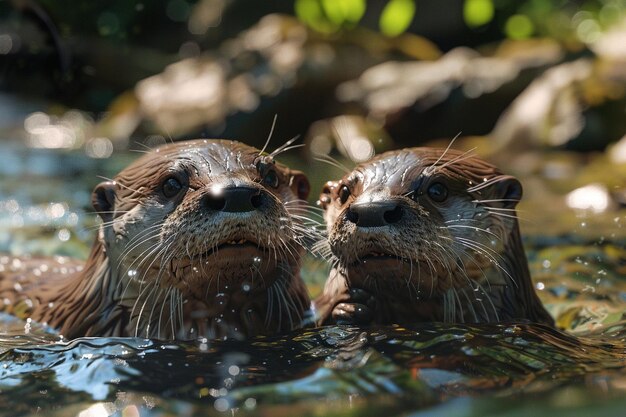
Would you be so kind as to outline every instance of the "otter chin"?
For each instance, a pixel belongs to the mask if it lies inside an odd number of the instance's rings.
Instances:
[[[519,319],[552,324],[553,320],[542,305],[534,290],[520,236],[515,208],[522,196],[522,186],[516,178],[502,173],[498,168],[470,154],[450,149],[411,148],[384,153],[358,166],[340,180],[327,182],[320,197],[328,232],[328,249],[333,266],[321,296],[314,301],[319,322],[402,324],[431,321],[462,323],[487,323]]]
[[[183,339],[199,337],[243,337],[284,332],[301,326],[310,308],[310,301],[299,271],[305,242],[314,232],[301,224],[310,187],[306,175],[275,162],[274,157],[283,147],[270,155],[238,142],[223,140],[193,140],[166,145],[148,152],[112,179],[98,185],[92,195],[92,203],[102,221],[87,263],[72,270],[59,266],[67,260],[18,259],[19,268],[5,269],[0,274],[0,299],[4,299],[4,310],[48,324],[69,338],[84,336],[132,336]],[[41,274],[42,263],[47,272]]]

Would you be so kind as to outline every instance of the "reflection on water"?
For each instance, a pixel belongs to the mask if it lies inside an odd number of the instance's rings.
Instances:
[[[622,332],[608,344],[598,337],[576,338],[541,325],[509,324],[473,326],[428,324],[404,328],[387,326],[368,328],[330,327],[314,330],[301,330],[287,336],[255,339],[247,342],[202,340],[176,344],[136,338],[84,338],[62,343],[25,346],[9,349],[0,355],[0,398],[10,412],[0,415],[14,415],[16,409],[26,414],[61,406],[66,411],[74,404],[94,401],[85,416],[106,416],[132,407],[142,415],[165,415],[175,404],[186,403],[190,415],[217,411],[257,409],[267,416],[291,406],[303,415],[315,414],[322,409],[333,415],[354,414],[371,409],[394,411],[416,410],[462,396],[497,392],[499,396],[544,393],[568,387],[602,391],[616,397],[624,393],[626,385],[622,372],[626,355]],[[3,336],[1,341],[13,343],[11,337]]]
[[[259,338],[244,342],[200,340],[174,343],[136,338],[85,338],[68,341],[36,323],[0,314],[0,416],[151,416],[264,415],[273,416],[312,415],[394,415],[402,413],[469,416],[545,414],[569,415],[575,409],[585,415],[614,415],[625,406],[626,329],[623,319],[626,300],[625,214],[609,206],[603,212],[584,218],[561,216],[561,224],[544,224],[547,220],[533,217],[536,231],[525,236],[535,286],[559,325],[573,332],[576,336],[542,326],[523,323],[478,326],[426,324],[403,328],[393,326],[362,328],[339,326],[301,330],[282,337]],[[6,175],[0,182],[0,252],[54,254],[83,257],[93,236],[94,217],[86,213],[91,183],[99,182],[96,173],[110,176],[127,162],[127,156],[105,160],[88,158],[85,154],[51,153],[37,149],[26,152],[20,146],[3,143],[0,150],[0,172]],[[323,281],[325,272],[318,261],[308,261],[302,273],[309,283]],[[537,213],[535,202],[529,200],[526,212]],[[586,199],[590,193],[579,191]]]

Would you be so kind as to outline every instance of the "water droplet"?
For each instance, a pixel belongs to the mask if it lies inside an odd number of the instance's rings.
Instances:
[[[235,365],[231,365],[228,369],[228,373],[233,376],[235,376],[239,374],[240,373],[240,369],[239,367]]]

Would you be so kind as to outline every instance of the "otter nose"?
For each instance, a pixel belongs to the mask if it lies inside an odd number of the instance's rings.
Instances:
[[[347,214],[347,219],[353,223],[360,227],[380,227],[396,223],[401,220],[403,213],[402,209],[395,201],[376,201],[374,202],[355,203],[349,206]]]
[[[205,208],[215,211],[232,212],[237,212],[242,213],[257,210],[262,204],[262,197],[261,190],[252,187],[239,186],[235,187],[228,187],[215,190],[210,190],[203,198],[202,203]]]

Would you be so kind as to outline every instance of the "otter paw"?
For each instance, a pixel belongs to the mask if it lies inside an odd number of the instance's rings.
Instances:
[[[366,324],[370,324],[373,320],[376,302],[373,296],[364,290],[356,288],[351,288],[349,292],[350,297],[348,301],[337,304],[332,311],[332,319],[338,324],[357,324],[361,325]]]

